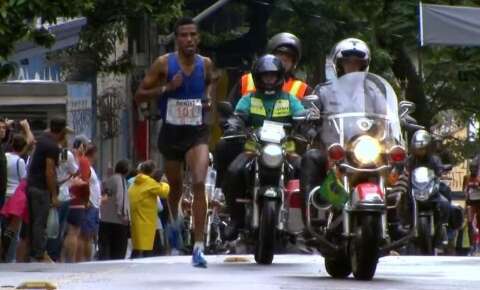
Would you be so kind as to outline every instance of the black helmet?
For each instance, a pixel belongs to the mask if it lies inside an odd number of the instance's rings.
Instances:
[[[296,66],[300,60],[302,52],[301,45],[301,41],[294,35],[290,33],[286,32],[282,32],[275,35],[268,41],[267,48],[267,52],[273,54],[280,51],[285,52],[289,54],[294,54],[295,58],[294,65]]]
[[[252,74],[253,79],[255,86],[257,90],[262,91],[267,95],[271,95],[276,93],[281,90],[284,82],[284,76],[285,72],[282,63],[280,59],[271,54],[267,54],[259,58],[255,63]],[[264,73],[274,72],[277,76],[277,80],[274,84],[270,85],[264,83],[261,77]]]

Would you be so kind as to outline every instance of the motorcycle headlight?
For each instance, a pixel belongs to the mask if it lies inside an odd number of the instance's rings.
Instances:
[[[276,168],[280,166],[282,164],[283,160],[283,152],[281,146],[274,144],[268,144],[262,149],[261,158],[263,164],[268,167],[272,168]]]
[[[430,196],[429,192],[424,190],[412,189],[412,191],[413,195],[417,201],[423,202],[428,200]]]
[[[361,136],[354,142],[353,147],[353,153],[354,157],[359,163],[364,165],[366,164],[370,164],[374,163],[379,158],[381,151],[381,147],[380,143],[376,139],[369,136]]]

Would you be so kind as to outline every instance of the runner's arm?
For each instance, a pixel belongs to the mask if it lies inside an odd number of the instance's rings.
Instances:
[[[215,85],[217,81],[217,79],[214,73],[214,65],[211,59],[207,57],[204,58],[205,67],[205,71],[206,89],[206,95],[210,103],[211,102],[213,98],[214,100],[216,98],[216,94],[215,90],[216,86]]]
[[[171,89],[167,83],[166,85],[167,67],[167,56],[165,55],[160,57],[153,63],[137,90],[134,98],[137,103],[148,102],[161,95],[167,91]]]

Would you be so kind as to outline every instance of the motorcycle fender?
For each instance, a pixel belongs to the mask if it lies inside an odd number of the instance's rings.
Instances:
[[[282,199],[283,195],[283,193],[281,189],[272,187],[267,187],[265,188],[261,188],[259,191],[258,198],[279,199]]]
[[[353,193],[352,198],[352,203],[353,207],[365,205],[370,205],[374,206],[378,205],[384,206],[385,195],[383,191],[379,185],[374,183],[361,183],[356,186]]]

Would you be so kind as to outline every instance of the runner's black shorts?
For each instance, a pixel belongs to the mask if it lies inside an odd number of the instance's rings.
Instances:
[[[178,126],[164,123],[159,134],[158,141],[158,146],[159,150],[167,161],[182,161],[185,159],[185,155],[192,147],[202,144],[208,144],[209,140],[209,133],[210,129],[208,125],[190,126]]]

